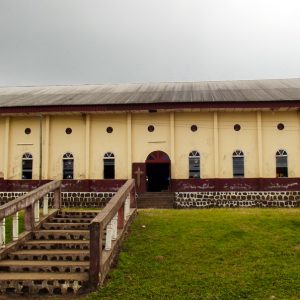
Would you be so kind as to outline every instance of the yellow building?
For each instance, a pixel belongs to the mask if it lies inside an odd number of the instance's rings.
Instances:
[[[177,83],[110,85],[57,86],[37,87],[14,87],[0,88],[0,138],[2,142],[0,148],[0,169],[5,180],[47,180],[51,179],[96,180],[136,178],[138,192],[171,190],[177,192],[218,191],[299,190],[300,171],[300,120],[299,116],[300,98],[300,79],[275,80]]]

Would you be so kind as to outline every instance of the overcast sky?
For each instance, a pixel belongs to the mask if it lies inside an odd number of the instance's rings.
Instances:
[[[300,0],[295,0],[0,0],[0,86],[13,85],[108,83],[178,81],[222,80],[300,77]]]

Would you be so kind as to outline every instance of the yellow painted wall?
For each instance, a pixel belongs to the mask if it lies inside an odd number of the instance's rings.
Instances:
[[[215,178],[215,154],[219,161],[218,178],[232,178],[232,152],[239,149],[245,153],[245,178],[259,178],[258,116],[257,112],[224,112],[217,112],[217,137],[214,137],[214,112],[174,112],[174,150],[171,149],[172,131],[170,127],[172,123],[171,113],[132,113],[131,117],[125,113],[95,114],[90,115],[90,130],[86,126],[88,117],[84,115],[74,114],[50,116],[49,133],[46,132],[46,116],[43,120],[43,178],[56,179],[62,179],[62,159],[64,153],[71,152],[74,156],[74,179],[85,179],[88,171],[88,178],[97,179],[103,179],[103,157],[105,152],[113,152],[115,156],[115,171],[117,179],[123,179],[130,176],[131,162],[144,162],[150,153],[158,150],[166,152],[172,160],[172,178],[181,179],[188,179],[188,156],[191,151],[196,150],[201,154],[201,178]],[[262,176],[268,178],[275,178],[275,154],[278,149],[285,149],[288,153],[289,177],[300,177],[300,143],[299,139],[300,131],[299,115],[296,111],[282,112],[269,112],[261,112],[262,120]],[[24,116],[22,117],[10,117],[9,126],[9,144],[5,143],[5,135],[7,124],[6,117],[0,117],[0,138],[3,142],[0,148],[0,172],[5,172],[5,161],[8,167],[8,174],[4,178],[15,179],[21,179],[21,165],[22,155],[26,152],[32,153],[34,159],[33,170],[33,179],[39,179],[40,135],[40,119],[36,116]],[[278,130],[276,125],[281,122],[286,126],[282,132]],[[233,128],[234,124],[241,124],[241,130],[237,133]],[[69,136],[64,132],[68,126],[74,131]],[[24,133],[26,126],[32,129],[30,136]],[[105,131],[108,126],[113,127],[113,133],[109,134]],[[152,133],[147,130],[149,125],[153,125],[156,129]],[[192,132],[190,128],[194,124],[198,126],[198,131]],[[214,151],[214,145],[218,141],[218,151]],[[48,144],[48,157],[45,150]],[[130,155],[127,151],[132,148]]]
[[[198,151],[200,154],[200,174],[201,178],[214,178],[214,152],[212,151],[213,147],[213,113],[197,113],[193,112],[187,113],[175,113],[175,161],[173,177],[176,178],[188,178],[189,172],[188,156],[191,151]],[[196,125],[199,129],[195,132],[191,131],[191,125]]]
[[[300,177],[300,171],[299,167],[300,159],[300,146],[299,139],[300,135],[299,126],[299,115],[295,112],[274,112],[270,113],[262,113],[262,122],[263,144],[263,177],[275,177],[276,173],[276,168],[274,164],[276,152],[280,149],[286,150],[288,154],[288,173],[289,177]],[[277,124],[282,122],[285,126],[284,130],[281,131],[277,129]]]
[[[32,179],[39,179],[39,166],[40,130],[40,121],[39,117],[14,117],[10,119],[9,134],[9,146],[8,151],[9,155],[8,174],[8,179],[13,179],[18,180],[22,179],[22,157],[24,153],[28,152],[32,154],[33,158],[33,172]],[[25,128],[31,128],[31,134],[25,134]]]
[[[137,113],[132,115],[132,162],[145,162],[146,158],[151,152],[159,150],[165,152],[170,156],[170,113]],[[154,132],[148,132],[148,126],[152,124],[155,128]]]
[[[245,177],[250,178],[255,178],[259,177],[258,168],[258,157],[257,134],[257,116],[255,112],[251,113],[242,112],[232,113],[218,113],[218,128],[219,150],[219,178],[233,178],[232,155],[235,150],[242,150],[244,154],[244,163]],[[238,124],[242,127],[240,131],[234,131],[234,124]]]
[[[85,117],[78,115],[69,115],[65,116],[51,116],[50,121],[50,131],[49,172],[48,176],[52,179],[62,179],[62,163],[63,155],[68,152],[72,153],[74,157],[74,179],[85,179]],[[66,134],[65,129],[69,127],[72,128],[72,134]]]
[[[127,119],[126,114],[103,114],[101,115],[91,115],[90,150],[90,178],[95,179],[103,179],[103,157],[106,152],[112,152],[115,157],[115,179],[122,179],[127,178]],[[106,130],[108,126],[113,127],[113,132],[108,134]]]

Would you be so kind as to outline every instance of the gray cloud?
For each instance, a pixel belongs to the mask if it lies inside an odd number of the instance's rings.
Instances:
[[[300,9],[300,1],[294,0],[105,0],[0,0],[0,85],[78,84],[87,83],[182,81],[300,77],[300,20],[298,16]]]

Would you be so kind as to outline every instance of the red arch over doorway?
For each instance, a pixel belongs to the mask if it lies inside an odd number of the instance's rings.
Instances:
[[[161,151],[154,151],[149,154],[146,160],[147,165],[148,164],[157,163],[165,163],[170,164],[170,159],[168,155],[165,152]]]

